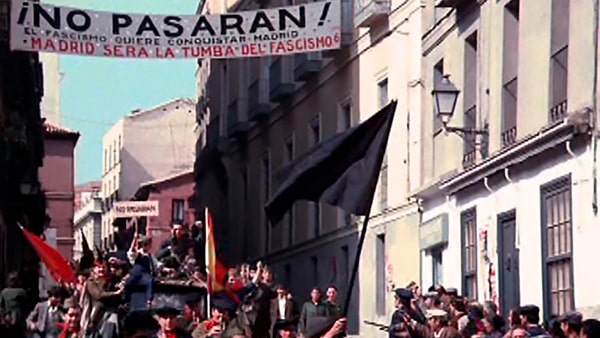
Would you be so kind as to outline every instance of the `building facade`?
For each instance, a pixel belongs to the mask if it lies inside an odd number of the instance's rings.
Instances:
[[[18,222],[36,234],[43,234],[46,222],[46,202],[44,194],[40,187],[38,171],[44,156],[43,124],[40,112],[40,101],[43,94],[43,74],[37,53],[11,51],[9,45],[10,1],[0,0],[0,72],[2,76],[0,80],[0,133],[0,214],[0,286],[4,285],[7,274],[13,271],[20,271],[25,288],[32,290],[32,296],[37,296],[38,281],[37,270],[39,259],[31,247],[27,243],[16,223]]]
[[[274,268],[278,282],[288,285],[297,299],[304,300],[313,286],[336,285],[345,298],[355,257],[359,231],[362,221],[336,208],[319,203],[297,202],[280,224],[270,225],[262,208],[277,186],[278,170],[322,141],[365,120],[393,99],[399,100],[396,117],[374,199],[368,234],[360,260],[359,278],[353,293],[350,319],[352,335],[377,336],[385,333],[361,324],[363,320],[388,321],[393,309],[392,288],[403,286],[419,278],[418,222],[419,216],[417,203],[409,201],[410,192],[419,186],[421,167],[420,147],[421,71],[422,3],[418,1],[342,1],[342,48],[338,51],[245,59],[202,61],[197,76],[209,75],[204,87],[200,86],[199,97],[207,97],[208,109],[199,110],[198,122],[204,131],[198,141],[198,162],[202,161],[202,154],[217,148],[227,169],[228,189],[215,229],[223,256],[233,262],[264,259]],[[228,1],[225,8],[222,1],[207,1],[205,11],[216,13],[259,8],[255,1]],[[200,201],[208,201],[217,191],[197,169],[196,187]],[[299,5],[302,1],[270,1],[269,6]]]
[[[74,222],[73,233],[74,240],[73,253],[73,258],[76,260],[80,259],[83,254],[83,236],[92,250],[96,247],[101,247],[102,213],[102,198],[99,186],[96,190],[86,191],[82,191],[82,185],[76,188],[76,208],[73,221]],[[84,188],[88,188],[91,184],[86,184]]]
[[[103,247],[110,247],[114,241],[113,220],[111,216],[112,205],[115,201],[132,199],[141,183],[193,169],[195,150],[195,101],[181,98],[168,102],[147,110],[136,110],[122,118],[107,131],[103,138],[103,163],[102,194],[104,202],[104,208],[102,229]]]
[[[90,199],[92,195],[95,195],[101,191],[102,183],[101,181],[91,181],[86,183],[75,185],[75,212],[82,208],[85,203]]]
[[[421,233],[421,282],[426,287],[435,283],[457,288],[469,298],[497,301],[505,315],[510,308],[522,304],[538,304],[546,317],[576,309],[588,317],[598,317],[600,299],[593,290],[600,277],[588,274],[589,265],[600,257],[600,251],[592,240],[598,236],[597,217],[596,137],[591,137],[596,116],[597,32],[584,27],[597,27],[597,9],[592,1],[529,0],[475,1],[430,0],[424,14],[423,57],[422,69],[424,92],[422,103],[422,186],[416,196],[420,199],[422,214]],[[446,74],[460,91],[453,116],[444,124],[429,93],[439,85]],[[478,131],[478,135],[463,130]]]
[[[195,220],[194,197],[194,174],[192,169],[184,172],[157,179],[152,181],[142,183],[138,191],[146,189],[149,191],[148,198],[149,201],[158,201],[159,207],[159,215],[155,217],[147,217],[145,230],[147,235],[152,236],[153,240],[153,249],[155,253],[164,241],[170,238],[173,224],[192,225]]]
[[[74,179],[74,156],[76,143],[79,137],[78,133],[45,122],[44,146],[45,152],[43,165],[39,171],[40,178],[47,202],[47,213],[50,219],[49,228],[56,229],[56,248],[68,260],[73,259],[73,249],[74,245],[73,230],[74,202],[75,198]]]
[[[40,53],[39,56],[43,71],[43,75],[44,91],[41,103],[41,108],[42,116],[50,123],[57,126],[62,126],[61,101],[61,88],[62,74],[60,70],[60,55],[53,53]]]

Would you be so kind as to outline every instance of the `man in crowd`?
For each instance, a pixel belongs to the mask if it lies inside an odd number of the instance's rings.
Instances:
[[[280,331],[296,325],[299,319],[299,314],[294,300],[290,298],[287,289],[282,285],[278,285],[276,288],[277,298],[271,301],[271,322],[273,325],[273,337],[282,336]]]
[[[178,317],[180,313],[180,311],[172,307],[163,307],[156,310],[156,314],[158,318],[158,322],[160,327],[157,334],[157,338],[192,338],[191,334],[185,330],[180,326],[180,322]]]
[[[58,287],[52,287],[48,292],[48,300],[42,301],[37,304],[29,315],[26,320],[28,330],[31,332],[34,338],[44,338],[57,337],[59,331],[59,327],[58,325],[61,319],[63,310],[60,301],[60,295],[61,293]]]
[[[150,312],[146,311],[133,311],[128,314],[124,321],[123,329],[125,338],[149,338],[153,337],[160,328],[159,324],[154,318]]]
[[[235,314],[236,306],[224,299],[214,299],[211,304],[211,318],[199,324],[192,333],[192,338],[214,338],[221,337],[231,318],[231,316]]]
[[[298,326],[298,330],[305,338],[307,335],[307,328],[313,325],[312,324],[311,321],[318,317],[329,317],[329,309],[327,305],[322,302],[322,293],[320,287],[314,287],[311,292],[311,299],[303,305],[301,312],[299,321]]]
[[[160,267],[160,263],[156,259],[150,252],[152,245],[152,237],[141,237],[135,236],[130,249],[127,254],[130,262],[133,266],[129,277],[124,287],[124,299],[125,303],[129,303],[131,301],[132,289],[137,285],[142,285],[145,289],[145,300],[148,307],[151,307],[152,301],[154,296],[153,287],[154,278],[157,272]]]
[[[531,338],[537,337],[541,338],[550,337],[544,328],[539,324],[540,320],[540,310],[538,306],[534,305],[526,305],[521,307],[519,311],[521,323],[527,330],[527,332]]]
[[[416,335],[422,338],[462,338],[459,332],[453,327],[448,325],[448,314],[446,311],[438,309],[427,310],[426,316],[428,321],[428,325],[422,324],[406,315],[404,316],[405,321]]]
[[[328,305],[330,312],[331,315],[335,317],[339,317],[342,315],[342,311],[341,307],[338,303],[338,291],[336,287],[337,286],[331,285],[326,289],[326,294],[327,298],[326,303]]]
[[[575,312],[567,312],[559,317],[557,321],[560,323],[561,329],[564,334],[565,338],[577,338],[580,336],[580,332],[583,325],[583,317],[581,313]]]
[[[81,318],[81,308],[73,301],[66,303],[65,308],[67,309],[65,317],[66,321],[63,323],[63,327],[62,331],[59,336],[59,338],[79,338],[83,336],[83,331],[80,324]]]

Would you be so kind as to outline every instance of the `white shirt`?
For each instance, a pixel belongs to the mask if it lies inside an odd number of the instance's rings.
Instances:
[[[279,311],[279,318],[283,320],[285,320],[286,313],[286,309],[287,299],[285,298],[280,298],[278,299]]]

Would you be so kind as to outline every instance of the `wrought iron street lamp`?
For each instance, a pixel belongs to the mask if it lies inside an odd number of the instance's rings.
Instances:
[[[444,126],[448,124],[454,113],[458,97],[460,91],[456,87],[450,80],[448,75],[444,75],[441,82],[435,85],[435,87],[432,92],[434,100],[437,117],[440,119]]]
[[[451,82],[448,75],[444,75],[440,83],[436,84],[432,92],[434,102],[437,116],[442,123],[444,132],[454,133],[464,138],[467,135],[479,135],[487,137],[488,133],[487,126],[482,129],[447,126],[454,114],[460,90]]]

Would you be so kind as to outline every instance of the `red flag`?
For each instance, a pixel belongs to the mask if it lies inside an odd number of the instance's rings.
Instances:
[[[53,247],[36,235],[19,225],[27,239],[37,253],[41,260],[45,265],[52,276],[57,282],[65,282],[67,283],[76,281],[76,277],[68,261]]]
[[[212,216],[208,209],[206,209],[206,260],[208,293],[213,294],[224,290],[227,276],[227,268],[216,258],[216,244],[214,238],[214,228]]]

